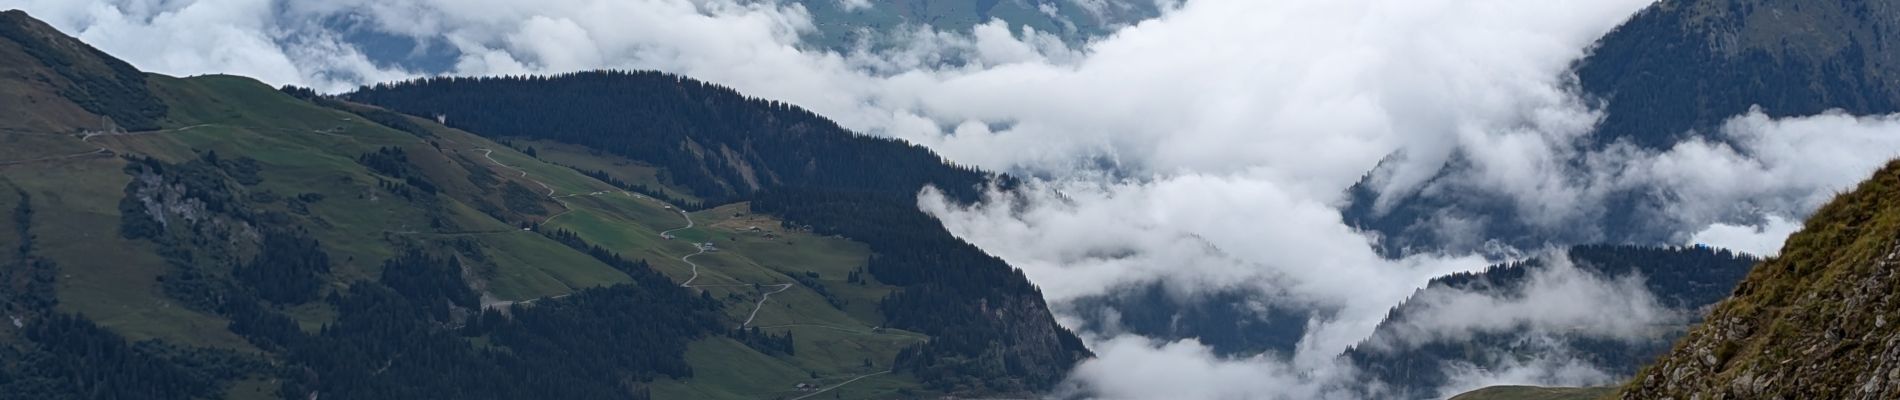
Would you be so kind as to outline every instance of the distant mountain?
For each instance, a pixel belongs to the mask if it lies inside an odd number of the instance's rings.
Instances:
[[[0,201],[0,390],[0,398],[754,399],[811,396],[860,399],[1022,395],[1050,387],[1090,353],[1075,336],[1055,323],[1036,288],[1009,265],[952,236],[915,206],[915,194],[929,184],[966,196],[1005,177],[945,163],[933,153],[905,143],[856,135],[806,111],[680,77],[653,73],[605,73],[518,80],[500,109],[449,113],[448,122],[497,129],[492,138],[442,125],[433,112],[412,116],[295,87],[272,88],[249,78],[219,75],[182,78],[144,74],[15,10],[0,18]],[[641,93],[645,96],[576,91],[569,80]],[[623,107],[605,111],[561,100],[565,97]],[[538,105],[591,113],[555,113]]]
[[[1772,117],[1815,115],[1832,108],[1859,115],[1900,113],[1900,4],[1883,1],[1845,0],[1672,0],[1657,2],[1600,40],[1575,68],[1583,91],[1604,102],[1606,115],[1597,137],[1602,144],[1622,139],[1647,148],[1665,148],[1698,132],[1713,132],[1723,121],[1759,106]]]
[[[1644,294],[1654,295],[1660,310],[1677,314],[1639,340],[1618,340],[1517,325],[1475,332],[1466,337],[1413,338],[1417,326],[1430,325],[1434,305],[1424,300],[1477,295],[1503,301],[1522,300],[1536,279],[1550,279],[1555,266],[1543,259],[1493,266],[1479,273],[1458,274],[1435,279],[1404,303],[1394,308],[1369,339],[1342,356],[1379,381],[1391,392],[1371,393],[1402,398],[1429,398],[1440,394],[1431,392],[1449,383],[1455,367],[1498,369],[1513,361],[1551,355],[1573,358],[1608,373],[1626,376],[1666,349],[1667,345],[1696,321],[1705,308],[1727,295],[1758,259],[1716,249],[1590,245],[1573,247],[1563,254],[1576,272],[1606,282],[1635,278]],[[1077,299],[1063,306],[1078,317],[1082,332],[1125,332],[1164,340],[1196,339],[1224,356],[1289,356],[1305,334],[1308,320],[1324,314],[1296,305],[1274,303],[1270,297],[1242,292],[1206,293],[1191,297],[1170,295],[1160,284],[1119,290],[1114,294]]]
[[[1664,0],[1652,5],[1603,38],[1574,66],[1582,93],[1598,103],[1605,115],[1586,151],[1623,141],[1646,149],[1664,149],[1692,135],[1710,136],[1725,121],[1758,105],[1773,117],[1814,115],[1833,108],[1859,115],[1900,113],[1900,33],[1900,5],[1890,2],[1850,0]],[[1374,208],[1380,193],[1366,180],[1349,190],[1351,202],[1344,213],[1349,224],[1380,234],[1386,254],[1429,249],[1474,250],[1487,244],[1470,242],[1470,237],[1507,238],[1498,244],[1529,248],[1551,241],[1559,243],[1655,243],[1680,240],[1647,224],[1659,210],[1656,203],[1664,194],[1629,191],[1612,194],[1599,217],[1555,231],[1526,225],[1507,195],[1463,186],[1446,177],[1459,175],[1470,167],[1456,156],[1425,189],[1395,202],[1388,211]],[[1437,228],[1446,220],[1461,220],[1480,232],[1451,232]]]
[[[1628,382],[1619,397],[1625,399],[1708,399],[1735,398],[1874,399],[1900,398],[1900,321],[1896,293],[1900,293],[1900,228],[1900,163],[1891,163],[1852,191],[1842,194],[1806,222],[1805,229],[1789,238],[1781,255],[1755,268],[1734,292],[1733,296],[1717,304],[1704,323],[1687,334],[1673,349]]]
[[[1303,305],[1277,304],[1270,296],[1240,289],[1191,296],[1171,294],[1160,282],[1114,291],[1109,294],[1080,298],[1063,305],[1065,311],[1077,317],[1077,330],[1084,332],[1124,332],[1152,338],[1175,340],[1193,338],[1224,356],[1244,357],[1262,354],[1285,356],[1293,353],[1306,332],[1306,324],[1317,314]]]
[[[1122,27],[1160,16],[1166,4],[1178,4],[1178,0],[971,0],[955,1],[933,0],[792,0],[782,2],[802,7],[811,16],[814,30],[803,34],[804,45],[812,49],[848,54],[862,48],[879,52],[907,44],[921,28],[967,35],[977,25],[999,20],[1009,24],[1011,33],[1020,33],[1025,27],[1056,37],[1071,46],[1079,46],[1089,41],[1112,33]],[[419,37],[383,32],[360,15],[349,13],[328,14],[313,25],[356,47],[370,60],[381,65],[399,66],[409,71],[427,74],[451,73],[462,54],[449,40],[438,37]],[[300,36],[290,35],[281,40],[299,40]]]
[[[1613,376],[1626,376],[1663,351],[1699,318],[1705,308],[1726,296],[1758,260],[1726,251],[1701,248],[1654,248],[1619,246],[1579,246],[1564,254],[1577,271],[1607,283],[1625,279],[1640,279],[1640,289],[1655,297],[1659,310],[1681,316],[1662,319],[1663,325],[1644,327],[1645,332],[1621,332],[1625,337],[1618,338],[1589,333],[1592,329],[1558,330],[1535,328],[1520,322],[1509,326],[1480,327],[1454,334],[1429,334],[1420,326],[1438,326],[1423,318],[1446,317],[1484,319],[1477,316],[1446,315],[1433,312],[1434,300],[1466,296],[1478,296],[1506,301],[1524,301],[1536,279],[1564,279],[1538,275],[1556,273],[1554,263],[1539,259],[1492,267],[1480,273],[1459,274],[1435,279],[1406,302],[1394,308],[1369,339],[1347,352],[1343,357],[1387,386],[1389,397],[1424,398],[1454,394],[1432,392],[1449,383],[1456,368],[1495,371],[1539,357],[1551,356],[1574,359]]]
[[[810,12],[818,31],[807,39],[827,49],[848,52],[861,43],[876,48],[889,45],[918,27],[928,27],[945,32],[968,33],[974,26],[996,20],[1007,22],[1013,33],[1028,28],[1055,36],[1072,45],[1079,45],[1091,39],[1108,34],[1121,27],[1159,16],[1166,1],[1130,0],[1071,1],[1065,0],[986,0],[964,1],[919,0],[869,1],[816,0],[796,0]]]

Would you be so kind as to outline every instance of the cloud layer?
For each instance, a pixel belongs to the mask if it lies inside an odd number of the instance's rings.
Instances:
[[[1251,290],[1318,311],[1295,355],[1224,360],[1196,342],[1132,337],[1092,337],[1099,359],[1083,364],[1072,381],[1083,392],[1109,397],[1287,398],[1345,396],[1334,388],[1353,374],[1333,361],[1340,350],[1365,338],[1385,312],[1434,276],[1485,266],[1478,255],[1426,253],[1395,260],[1379,257],[1364,234],[1346,227],[1338,211],[1343,191],[1385,160],[1373,182],[1393,196],[1421,191],[1456,153],[1474,164],[1441,187],[1502,193],[1525,214],[1552,228],[1593,216],[1605,196],[1621,189],[1660,194],[1669,219],[1656,222],[1678,238],[1771,253],[1796,220],[1900,150],[1900,119],[1836,114],[1777,120],[1755,113],[1737,117],[1712,139],[1692,140],[1661,152],[1622,147],[1588,153],[1574,149],[1602,116],[1575,95],[1566,69],[1596,39],[1651,0],[1192,0],[1087,44],[1065,44],[1052,35],[990,22],[965,35],[918,28],[898,48],[843,53],[815,50],[800,41],[815,23],[802,7],[771,1],[701,0],[344,0],[330,1],[208,0],[20,0],[19,7],[144,69],[169,74],[233,73],[331,91],[418,74],[368,57],[326,21],[350,20],[360,29],[456,49],[452,73],[472,75],[552,73],[601,68],[660,69],[728,85],[752,95],[800,104],[856,130],[923,143],[958,162],[1042,178],[1024,192],[960,206],[926,192],[918,202],[953,232],[1020,267],[1057,302],[1153,282],[1189,298],[1211,290]],[[1487,382],[1564,383],[1566,360],[1550,360],[1546,371],[1472,378]],[[1200,393],[1152,391],[1194,381]],[[1586,301],[1601,293],[1557,293]]]

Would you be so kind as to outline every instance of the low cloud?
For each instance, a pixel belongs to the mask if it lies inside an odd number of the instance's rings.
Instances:
[[[856,11],[870,8],[873,6],[870,0],[837,0],[841,9],[848,11]]]
[[[1275,360],[1263,357],[1225,358],[1216,355],[1207,347],[1192,339],[1170,342],[1162,342],[1134,336],[1124,336],[1093,343],[1098,357],[1078,365],[1066,385],[1067,393],[1058,393],[1056,397],[1084,397],[1104,399],[1261,399],[1290,400],[1357,399],[1366,387],[1351,378],[1358,373],[1348,365],[1334,364],[1318,369],[1305,368],[1295,369]]]
[[[1612,384],[1619,378],[1569,353],[1566,348],[1553,344],[1540,348],[1546,351],[1522,359],[1514,357],[1501,357],[1502,364],[1482,367],[1462,362],[1447,363],[1444,367],[1450,378],[1449,382],[1435,391],[1438,398],[1446,398],[1481,388],[1506,385],[1521,386],[1525,385],[1555,387],[1591,387]]]
[[[1729,249],[1763,257],[1777,256],[1787,237],[1803,228],[1801,224],[1775,215],[1769,215],[1761,225],[1743,225],[1713,224],[1692,236],[1690,245],[1701,245]]]
[[[1656,296],[1648,291],[1641,276],[1604,277],[1578,268],[1562,253],[1552,252],[1541,258],[1545,266],[1531,270],[1525,286],[1508,291],[1470,290],[1442,287],[1426,288],[1409,300],[1403,318],[1389,323],[1367,344],[1373,350],[1410,349],[1428,343],[1470,343],[1476,335],[1519,332],[1539,333],[1628,342],[1653,341],[1663,333],[1679,328],[1688,321],[1688,314],[1662,305]]]
[[[1694,137],[1662,150],[1650,150],[1619,142],[1601,150],[1589,150],[1570,129],[1547,129],[1484,138],[1461,148],[1464,163],[1417,192],[1423,197],[1500,199],[1535,236],[1558,238],[1572,242],[1639,240],[1677,244],[1696,242],[1772,255],[1784,238],[1798,228],[1798,221],[1900,154],[1900,115],[1856,116],[1833,110],[1819,115],[1775,119],[1757,109],[1726,121],[1717,131]],[[1638,231],[1631,237],[1614,237],[1598,229],[1613,207],[1625,208],[1641,226],[1621,227]],[[1422,221],[1448,238],[1472,237],[1478,222],[1454,216]],[[1382,202],[1407,197],[1396,193],[1385,193]],[[1746,238],[1739,226],[1755,232]]]

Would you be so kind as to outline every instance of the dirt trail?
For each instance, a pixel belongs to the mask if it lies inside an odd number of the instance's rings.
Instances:
[[[891,373],[894,370],[886,370],[884,371],[858,376],[844,382],[828,387],[791,399],[793,400],[800,400],[812,397],[841,387],[869,377]]]

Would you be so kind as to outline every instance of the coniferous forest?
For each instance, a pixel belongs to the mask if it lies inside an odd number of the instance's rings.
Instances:
[[[816,233],[840,235],[869,244],[875,253],[868,269],[878,280],[904,288],[882,301],[878,308],[892,326],[930,334],[935,340],[903,352],[897,369],[913,373],[939,390],[979,389],[1009,392],[1047,388],[1061,380],[1062,372],[1090,354],[1078,338],[1039,311],[1044,308],[1039,290],[1008,264],[953,236],[915,206],[915,196],[928,185],[956,200],[975,201],[990,184],[1006,190],[1014,185],[1012,178],[947,163],[926,149],[900,141],[857,135],[814,113],[783,103],[749,98],[727,88],[664,73],[603,71],[545,77],[435,78],[366,87],[342,97],[423,117],[442,116],[450,126],[499,138],[543,139],[584,146],[660,166],[666,181],[688,189],[711,205],[751,200],[755,210],[780,216],[796,226],[810,226]]]

